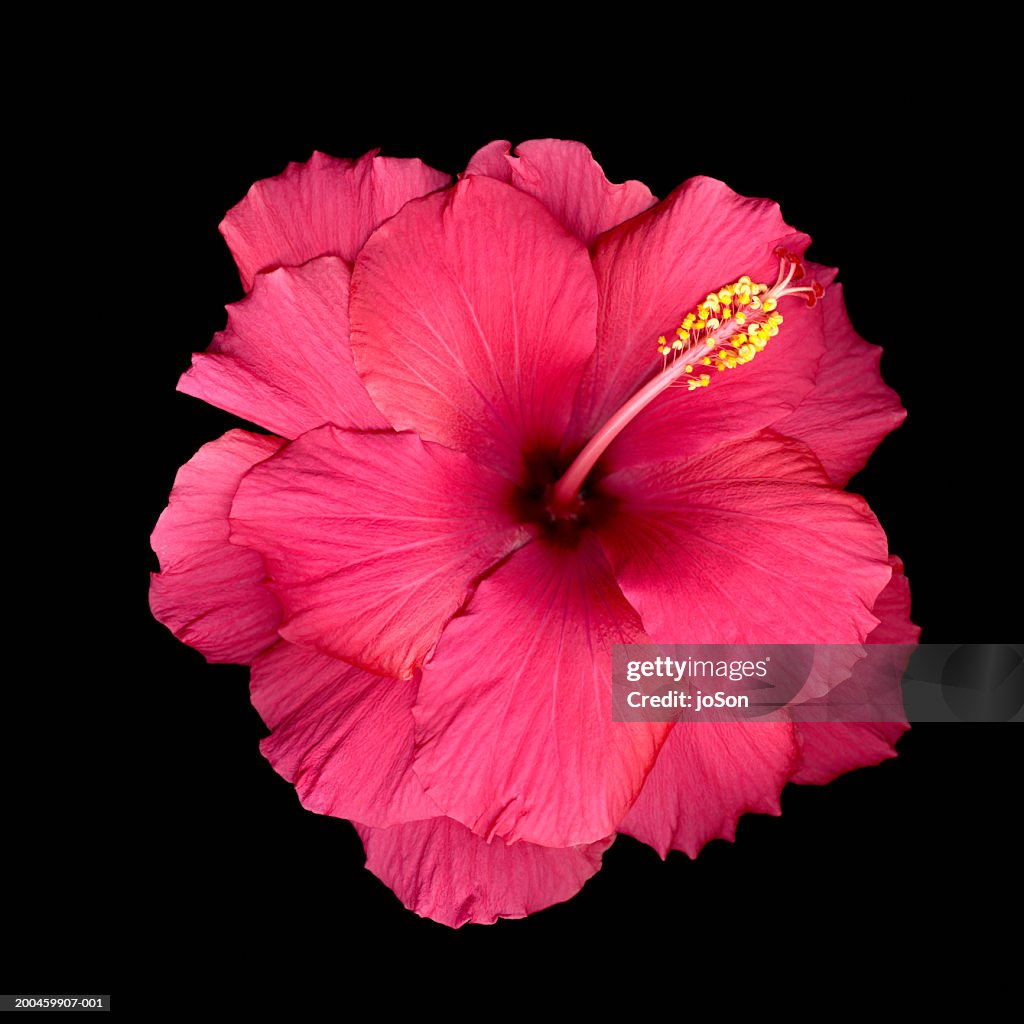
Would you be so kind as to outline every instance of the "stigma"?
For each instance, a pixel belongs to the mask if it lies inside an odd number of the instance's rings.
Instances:
[[[697,366],[723,371],[751,362],[779,333],[785,319],[778,309],[779,300],[788,296],[801,296],[810,307],[825,293],[821,283],[797,284],[805,278],[805,269],[801,257],[779,246],[774,252],[780,262],[777,281],[770,287],[764,283],[756,283],[747,274],[711,293],[685,317],[676,329],[674,338],[658,337],[657,351],[663,358],[663,371],[672,373],[674,383],[684,384],[691,391],[710,385],[711,375],[706,372],[694,373]]]

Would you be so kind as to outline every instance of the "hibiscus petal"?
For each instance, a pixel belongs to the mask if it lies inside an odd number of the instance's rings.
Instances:
[[[228,307],[228,327],[216,335],[207,353],[193,355],[193,366],[180,379],[178,389],[291,439],[324,423],[362,429],[385,428],[389,425],[369,397],[353,365],[348,330],[349,268],[339,257],[323,257],[298,268],[282,268],[259,276],[252,292],[240,302]]]
[[[155,617],[166,625],[180,640],[200,651],[211,662],[247,663],[278,639],[276,628],[281,614],[273,595],[264,585],[265,571],[263,560],[256,552],[230,544],[228,516],[232,499],[243,475],[254,465],[274,454],[285,442],[279,438],[232,430],[217,440],[206,444],[177,474],[168,505],[160,517],[150,540],[161,565],[161,572],[151,576],[150,605]]]
[[[828,289],[822,303],[826,347],[813,387],[791,414],[777,421],[773,428],[780,433],[797,438],[811,447],[835,483],[842,486],[865,465],[868,457],[886,435],[902,423],[906,415],[897,395],[882,380],[879,368],[882,349],[866,342],[856,333],[847,315],[841,285],[835,284]]]
[[[705,723],[681,722],[674,725],[637,800],[618,829],[651,846],[664,858],[670,849],[680,850],[693,858],[708,841],[717,838],[733,841],[739,817],[748,812],[778,815],[780,793],[800,760],[793,723]]]
[[[877,764],[896,755],[894,747],[898,739],[910,726],[905,721],[879,722],[858,723],[801,722],[797,725],[801,747],[801,763],[793,778],[794,783],[823,784],[851,770]],[[867,639],[869,644],[916,644],[921,630],[910,621],[910,592],[900,558],[889,556],[893,572],[891,580],[875,602],[873,613],[881,621]],[[856,683],[858,674],[856,669],[852,680]]]
[[[246,291],[250,290],[257,272],[279,266],[295,266],[321,255],[337,255],[351,263],[371,233],[409,201],[448,185],[450,177],[423,164],[420,160],[378,157],[375,149],[357,160],[337,159],[316,151],[306,163],[291,163],[281,175],[255,182],[243,200],[230,210],[219,227],[235,259]]]
[[[590,246],[600,234],[653,206],[658,200],[642,182],[632,180],[619,184],[610,183],[588,148],[581,143],[555,139],[542,139],[523,142],[516,147],[516,156],[510,156],[510,142],[497,140],[484,147],[471,158],[466,171],[467,175],[481,174],[496,178],[538,198],[552,214],[585,245]]]
[[[870,609],[891,575],[885,536],[862,498],[836,490],[810,452],[797,442],[763,430],[760,434],[725,443],[691,460],[631,468],[606,476],[600,486],[620,502],[611,523],[599,532],[624,594],[637,610],[654,642],[734,643],[859,643],[878,625]]]
[[[641,786],[668,728],[666,723],[624,723],[611,721],[611,645],[647,642],[637,616],[624,599],[595,540],[585,537],[575,549],[541,539],[523,548],[479,585],[466,614],[451,621],[423,675],[415,712],[417,743],[415,770],[441,808],[478,834],[559,847],[592,842],[612,833]]]
[[[373,399],[394,426],[467,453],[511,477],[520,477],[523,449],[558,448],[568,419],[574,390],[595,338],[596,294],[588,252],[553,219],[538,201],[485,176],[465,177],[454,189],[411,204],[375,234],[359,255],[353,275],[350,311],[355,362]]]
[[[288,640],[352,662],[379,674],[408,679],[433,647],[445,623],[461,606],[474,579],[531,536],[527,529],[515,521],[505,504],[508,484],[459,453],[423,442],[413,434],[368,434],[344,431],[329,425],[307,433],[248,475],[239,488],[231,510],[233,541],[252,547],[264,556],[285,615],[280,632]]]
[[[684,316],[710,293],[746,274],[769,285],[775,281],[779,265],[773,251],[780,245],[800,254],[810,239],[787,226],[776,203],[742,197],[714,178],[691,178],[655,207],[599,238],[594,250],[594,265],[600,300],[597,345],[579,389],[568,443],[580,446],[661,364],[656,342],[660,335],[672,335]],[[784,299],[780,308],[787,320],[781,332],[751,365],[716,375],[708,393],[690,395],[671,388],[635,419],[608,451],[617,467],[692,455],[725,439],[762,428],[794,409],[810,388],[823,349],[820,314],[795,299]]]
[[[455,928],[467,923],[492,924],[499,918],[517,919],[573,897],[600,868],[603,853],[612,844],[613,836],[591,844],[565,848],[550,848],[522,842],[507,844],[497,837],[489,843],[450,818],[440,817],[385,829],[371,828],[355,822],[367,855],[366,867],[398,896],[406,907],[421,916]]]
[[[254,661],[251,676],[251,700],[273,735],[261,740],[261,750],[279,774],[294,785],[304,807],[313,812],[354,819],[382,829],[403,822],[432,817],[440,813],[412,770],[414,683],[376,676],[339,660],[282,641]]]
[[[508,155],[512,144],[507,140],[495,140],[482,147],[471,157],[464,175],[482,175],[494,178],[507,184],[511,184],[513,179],[513,171],[512,160]]]

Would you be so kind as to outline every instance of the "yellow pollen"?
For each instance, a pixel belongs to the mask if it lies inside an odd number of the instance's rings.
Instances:
[[[793,285],[794,267],[803,267],[800,258],[779,248],[776,252],[780,260],[779,276],[774,286],[755,282],[747,275],[710,293],[684,316],[671,342],[663,335],[658,338],[657,351],[663,356],[673,355],[673,360],[665,362],[665,372],[670,372],[692,391],[709,385],[710,374],[693,375],[695,363],[721,371],[748,363],[765,349],[770,339],[779,335],[783,317],[777,310],[780,297],[802,293],[811,306],[824,290],[818,283]],[[682,366],[684,374],[680,376],[677,358],[681,353],[691,359]]]

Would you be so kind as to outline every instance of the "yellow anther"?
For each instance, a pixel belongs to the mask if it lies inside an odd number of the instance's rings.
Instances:
[[[765,348],[770,338],[778,335],[783,316],[776,311],[778,303],[775,297],[760,298],[770,291],[766,284],[756,283],[746,274],[735,282],[707,294],[706,298],[684,317],[671,342],[661,335],[658,340],[658,352],[662,355],[687,353],[692,360],[695,354],[700,364],[721,371],[749,362]],[[686,375],[685,379],[690,390],[709,385],[710,375],[706,373],[693,377],[694,362],[685,362],[682,368]],[[680,363],[673,361],[672,366],[677,367]]]

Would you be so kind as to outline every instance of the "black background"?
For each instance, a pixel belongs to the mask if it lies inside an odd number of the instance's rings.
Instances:
[[[811,259],[839,267],[851,318],[864,338],[884,346],[883,374],[910,410],[906,424],[884,442],[850,488],[866,496],[906,565],[923,642],[999,641],[1019,622],[1015,577],[1020,514],[1007,489],[1020,478],[1017,361],[988,326],[1017,269],[994,265],[982,232],[1008,213],[998,177],[950,156],[949,128],[932,109],[894,118],[892,108],[819,99],[808,112],[733,134],[703,131],[701,108],[594,113],[577,104],[470,111],[413,99],[403,104],[349,104],[332,120],[299,121],[287,110],[156,103],[142,127],[120,119],[108,145],[132,168],[130,182],[106,182],[103,210],[92,211],[114,256],[103,272],[117,287],[98,319],[115,384],[102,409],[109,475],[115,502],[90,493],[98,485],[83,471],[77,492],[119,523],[115,547],[125,561],[76,564],[109,605],[86,609],[88,648],[55,647],[45,658],[77,688],[65,704],[74,720],[63,752],[45,743],[41,768],[14,757],[7,778],[17,837],[8,907],[25,928],[16,964],[48,977],[105,978],[126,988],[224,970],[227,960],[246,963],[253,991],[296,968],[313,988],[351,969],[354,955],[446,963],[455,971],[586,948],[603,958],[654,955],[655,950],[714,959],[741,942],[744,957],[838,957],[853,934],[871,933],[874,951],[900,943],[941,954],[954,913],[967,935],[982,908],[998,907],[1019,884],[1009,836],[1019,812],[1019,744],[1010,725],[919,725],[900,741],[899,758],[820,787],[787,787],[781,818],[746,817],[734,845],[715,841],[693,862],[675,852],[664,864],[647,848],[624,837],[606,855],[603,870],[571,901],[522,921],[453,931],[413,916],[364,868],[360,844],[349,824],[307,813],[257,750],[265,730],[248,701],[246,669],[209,665],[150,618],[146,602],[148,572],[157,566],[146,541],[181,463],[239,421],[173,390],[193,351],[203,349],[242,290],[216,224],[252,183],[317,150],[354,157],[375,146],[456,174],[479,146],[494,138],[564,137],[586,142],[612,181],[640,178],[660,197],[693,173],[718,176],[740,193],[778,199],[787,221],[812,235]]]

